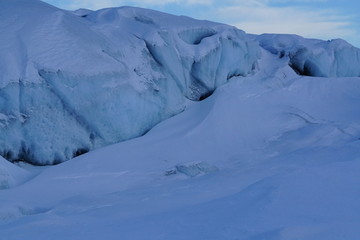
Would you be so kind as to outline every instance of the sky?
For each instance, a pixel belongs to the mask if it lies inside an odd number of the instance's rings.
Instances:
[[[184,15],[199,19],[204,19],[233,25],[249,33],[259,34],[264,33],[283,33],[296,34],[310,38],[317,38],[326,40],[331,39],[341,38],[346,40],[355,46],[360,47],[360,0],[247,0],[42,0],[51,4],[64,9],[73,10],[80,8],[85,8],[95,10],[108,7],[133,6],[148,8],[157,10],[177,15]]]

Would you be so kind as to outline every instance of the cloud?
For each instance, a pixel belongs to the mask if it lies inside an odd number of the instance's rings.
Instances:
[[[257,34],[264,33],[288,33],[301,35],[307,37],[326,39],[337,38],[346,38],[357,33],[355,30],[351,29],[351,24],[350,17],[345,17],[338,14],[332,10],[325,10],[321,9],[317,10],[301,7],[279,7],[269,6],[269,0],[251,0],[245,3],[239,3],[230,7],[224,7],[217,9],[215,14],[218,18],[220,20],[236,26],[248,32]],[[283,1],[281,0],[273,0],[270,2],[279,1]],[[296,2],[301,0],[292,0]]]

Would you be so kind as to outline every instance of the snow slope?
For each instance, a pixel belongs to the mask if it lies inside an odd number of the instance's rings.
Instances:
[[[149,10],[128,7],[91,11],[83,9],[75,12],[61,10],[36,0],[1,0],[0,8],[0,153],[9,160],[24,160],[38,164],[62,163],[54,166],[42,167],[9,162],[0,156],[0,240],[50,240],[146,239],[287,240],[291,239],[314,240],[358,240],[360,236],[360,110],[360,66],[359,50],[341,40],[326,41],[305,39],[295,35],[249,35],[230,26],[169,15]],[[89,150],[93,151],[63,162]]]
[[[23,182],[30,179],[31,173],[26,170],[15,165],[11,163],[4,159],[4,158],[0,157],[0,190],[10,188],[22,183]]]
[[[0,4],[0,56],[0,154],[9,160],[23,160],[36,164],[55,164],[96,148],[142,135],[159,122],[184,110],[188,100],[197,100],[207,95],[234,76],[245,76],[255,71],[259,50],[258,45],[248,39],[244,32],[230,26],[169,15],[149,10],[126,7],[100,10],[96,12],[78,11],[74,13],[56,8],[37,0],[2,0]]]
[[[259,72],[251,77],[239,77],[217,89],[213,95],[203,101],[191,104],[184,112],[159,124],[149,132],[145,136],[96,150],[56,166],[45,169],[36,177],[20,186],[0,191],[0,227],[1,237],[8,240],[33,239],[217,239],[242,239],[246,240],[275,239],[335,240],[339,239],[356,240],[360,235],[360,189],[358,184],[360,167],[360,115],[359,110],[360,78],[325,78],[298,76],[288,64],[288,60],[262,49]]]

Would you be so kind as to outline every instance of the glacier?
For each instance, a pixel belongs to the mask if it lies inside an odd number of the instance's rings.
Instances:
[[[77,240],[120,239],[129,240],[196,239],[287,240],[291,239],[318,240],[358,240],[360,235],[360,190],[359,186],[360,158],[360,50],[340,39],[326,41],[285,34],[271,34],[253,35],[223,24],[171,15],[151,10],[131,7],[110,8],[93,11],[85,9],[65,11],[36,0],[1,0],[0,5],[0,153],[0,211],[0,239],[13,240],[64,239]]]
[[[261,46],[269,51],[282,57],[290,57],[290,64],[296,72],[302,75],[322,77],[360,77],[360,72],[359,66],[360,60],[360,50],[345,41],[341,39],[336,39],[325,41],[314,39],[305,39],[302,37],[294,35],[288,35],[265,34],[258,36],[253,36],[255,40],[257,40]]]
[[[157,123],[184,110],[188,101],[195,101],[210,95],[216,88],[235,76],[246,76],[255,71],[260,50],[257,44],[249,40],[244,32],[233,27],[215,23],[174,16],[149,10],[127,7],[100,10],[95,12],[87,11],[70,12],[53,7],[40,1],[12,0],[4,0],[1,6],[2,32],[0,53],[2,57],[0,64],[0,117],[0,154],[10,161],[23,161],[41,165],[60,163],[90,150],[143,135]]]
[[[289,59],[289,63],[296,72],[303,75],[326,77],[359,77],[360,50],[341,40],[326,41],[305,39],[294,35],[250,35],[228,25],[192,19],[184,16],[175,16],[150,10],[130,7],[111,8],[93,11],[83,9],[73,12],[59,9],[37,0],[3,0],[1,12],[2,24],[0,75],[0,155],[11,161],[23,161],[39,165],[57,164],[92,150],[143,135],[158,123],[183,111],[190,102],[206,99],[217,88],[233,78],[250,76],[257,72],[262,48]]]
[[[360,165],[360,116],[359,109],[360,77],[329,78],[298,76],[288,64],[288,59],[282,58],[263,49],[259,63],[259,71],[253,76],[236,78],[220,87],[209,97],[202,101],[192,103],[181,113],[156,125],[144,136],[95,150],[64,163],[31,172],[32,178],[15,187],[11,187],[0,191],[0,232],[7,240],[34,239],[139,239],[242,239],[246,240],[263,239],[303,239],[308,240],[357,239],[360,233],[358,226],[360,221],[359,208],[360,191],[358,184]]]

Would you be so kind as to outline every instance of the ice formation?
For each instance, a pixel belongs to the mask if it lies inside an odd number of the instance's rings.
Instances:
[[[3,0],[1,4],[0,73],[0,155],[11,161],[22,160],[39,165],[60,163],[90,150],[143,135],[158,123],[184,110],[188,102],[205,99],[218,87],[235,77],[252,75],[258,70],[261,48],[289,59],[289,63],[296,72],[303,75],[340,77],[359,76],[360,51],[342,40],[325,41],[304,39],[293,35],[269,35],[253,36],[231,26],[207,21],[201,21],[182,16],[175,16],[150,10],[129,7],[113,8],[92,11],[84,9],[72,12],[59,9],[37,0]]]
[[[208,96],[217,87],[223,84],[234,76],[246,76],[254,71],[259,53],[259,46],[248,39],[244,32],[230,26],[169,15],[149,10],[128,7],[100,10],[95,12],[80,10],[75,13],[58,9],[39,1],[13,0],[4,0],[0,12],[2,33],[0,51],[2,57],[0,61],[0,154],[9,160],[23,160],[36,164],[51,164],[58,163],[98,147],[140,136],[161,121],[180,112],[184,109],[187,99],[198,100]]]
[[[209,239],[249,239],[358,240],[360,235],[360,192],[359,183],[360,161],[360,103],[359,50],[340,40],[326,41],[305,39],[295,35],[250,35],[229,26],[135,8],[104,9],[95,12],[84,9],[73,12],[61,10],[35,0],[0,0],[0,153],[10,160],[25,160],[37,164],[63,163],[52,166],[34,166],[21,162],[11,163],[0,156],[0,239],[13,240],[63,239],[80,240],[154,239],[158,240]],[[100,148],[68,161],[63,161],[95,148]],[[147,131],[146,135],[126,141],[122,140],[141,135]],[[117,141],[123,141],[106,147],[101,147]]]
[[[263,35],[253,37],[259,41],[260,46],[275,54],[277,54],[281,57],[290,57],[290,64],[295,71],[302,75],[322,77],[360,77],[360,49],[356,48],[342,39],[337,39],[326,41],[311,39],[305,39],[299,36],[293,35],[289,35],[263,34]]]

